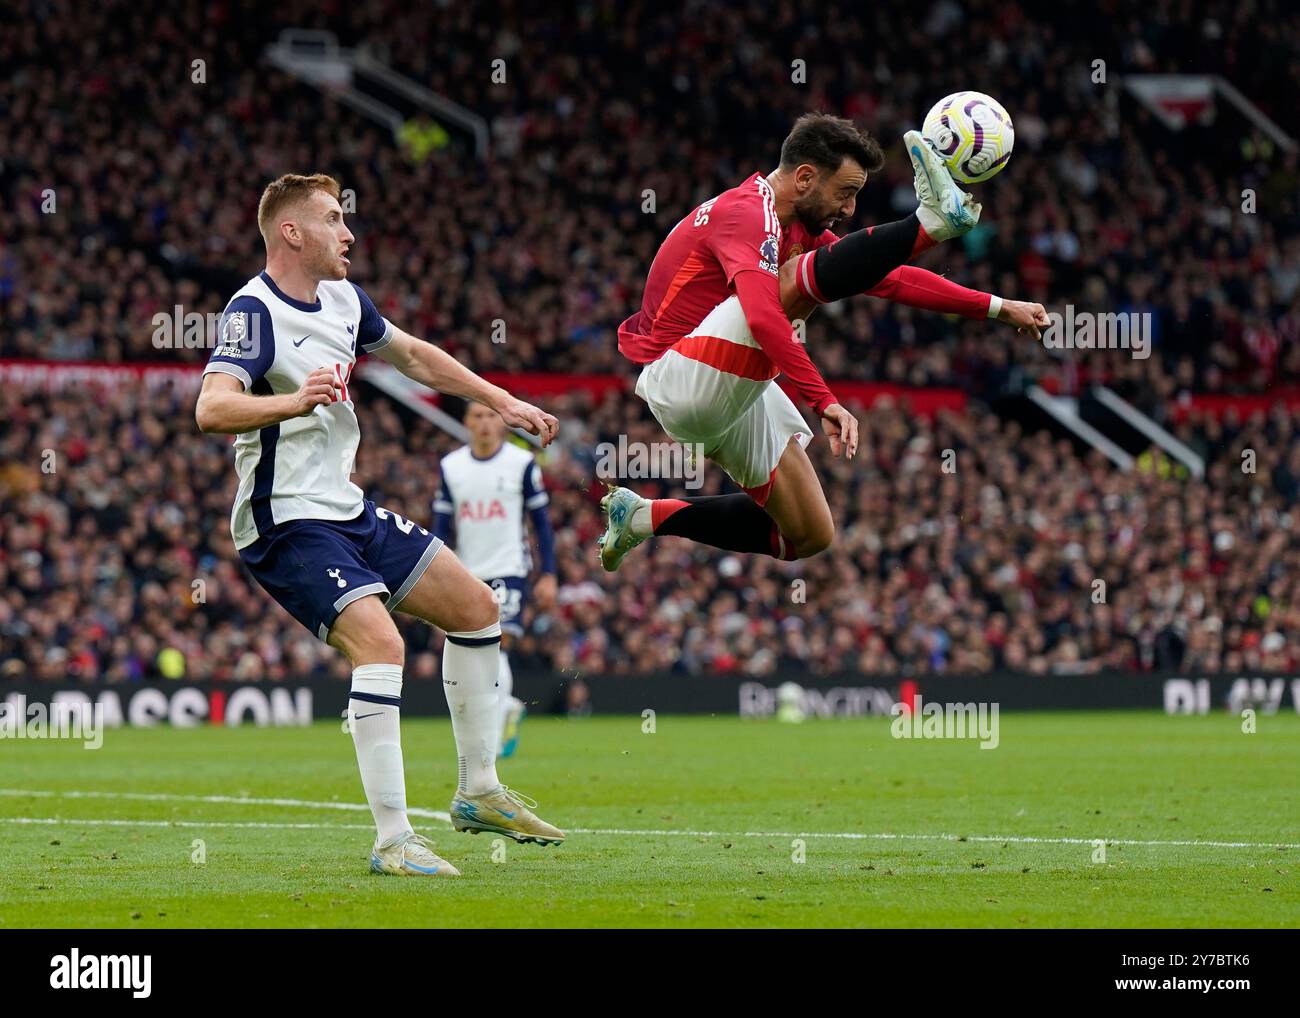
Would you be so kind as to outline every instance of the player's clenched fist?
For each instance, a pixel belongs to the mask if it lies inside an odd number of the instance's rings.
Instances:
[[[541,444],[544,448],[553,440],[558,431],[558,419],[532,405],[512,397],[507,397],[497,409],[508,426],[521,428],[541,439]]]
[[[1016,327],[1018,333],[1027,333],[1035,339],[1041,339],[1041,330],[1048,327],[1050,320],[1043,305],[1038,303],[1009,300],[1004,300],[998,316],[998,320]]]
[[[858,423],[851,413],[839,404],[831,404],[823,410],[821,423],[823,430],[830,440],[832,456],[839,457],[842,450],[847,459],[852,459],[856,453],[858,442]]]
[[[334,401],[334,394],[339,385],[339,381],[334,371],[330,368],[320,367],[311,372],[295,395],[297,415],[304,416],[312,413],[317,406],[327,405]]]

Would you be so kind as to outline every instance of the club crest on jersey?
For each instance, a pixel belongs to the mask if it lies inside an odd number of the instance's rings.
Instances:
[[[779,274],[779,245],[775,235],[769,234],[761,245],[759,250],[760,258],[759,267],[774,274]]]

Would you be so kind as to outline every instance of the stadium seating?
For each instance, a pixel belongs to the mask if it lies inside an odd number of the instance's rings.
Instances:
[[[1300,542],[1292,509],[1300,485],[1300,437],[1289,414],[1186,427],[1213,454],[1204,482],[1184,477],[1154,456],[1127,474],[1044,433],[1028,436],[980,407],[931,419],[883,402],[863,416],[863,450],[853,465],[830,459],[824,442],[812,446],[839,528],[835,552],[799,563],[723,555],[668,537],[637,550],[616,575],[600,570],[594,541],[601,529],[592,450],[601,441],[661,441],[655,422],[625,398],[612,394],[597,405],[584,395],[560,397],[553,403],[566,428],[544,460],[560,563],[559,604],[551,615],[530,615],[517,666],[580,670],[586,675],[667,670],[768,674],[785,666],[819,674],[850,668],[868,674],[1017,668],[1036,672],[1111,669],[1289,670],[1300,664],[1290,633],[1300,631]],[[149,677],[242,680],[347,674],[347,664],[273,605],[242,572],[226,527],[234,482],[228,441],[193,432],[190,390],[121,378],[88,402],[84,390],[17,384],[0,387],[0,417],[9,423],[0,442],[0,674],[133,680]],[[448,437],[366,387],[359,389],[364,441],[355,479],[378,501],[428,525],[439,454],[453,447]],[[410,678],[435,679],[440,635],[425,626],[405,623]],[[698,495],[722,491],[727,478],[710,466]],[[1242,474],[1240,449],[1257,451],[1256,474]],[[944,449],[955,450],[955,473],[935,468]],[[680,492],[675,483],[648,482],[645,491]],[[1094,603],[1095,580],[1105,581],[1105,606]],[[42,471],[44,449],[55,450],[52,473]]]
[[[728,11],[687,23],[649,4],[587,3],[556,48],[544,12],[515,7],[508,32],[459,4],[396,17],[372,6],[237,3],[46,3],[28,24],[0,27],[5,142],[0,213],[0,359],[198,364],[208,351],[162,348],[153,339],[158,312],[213,312],[261,264],[254,205],[265,181],[286,169],[332,171],[356,192],[354,273],[389,317],[450,349],[477,370],[633,372],[615,351],[614,326],[636,306],[646,265],[662,235],[696,202],[775,162],[776,145],[797,112],[822,107],[856,117],[892,146],[887,170],[862,192],[858,222],[882,222],[912,210],[911,181],[895,140],[933,100],[937,81],[966,88],[944,64],[942,18],[963,17],[1018,123],[1012,168],[981,191],[988,222],[964,242],[927,255],[925,265],[1004,296],[1153,312],[1158,354],[1145,362],[1117,353],[1063,360],[996,324],[948,320],[863,299],[821,312],[809,325],[809,349],[828,377],[962,388],[975,397],[966,412],[930,418],[880,404],[863,418],[865,457],[848,466],[815,451],[839,528],[836,552],[796,565],[713,554],[670,538],[644,547],[613,577],[600,571],[594,545],[600,519],[589,448],[601,439],[662,437],[635,399],[565,396],[547,403],[566,425],[559,448],[545,461],[561,564],[560,608],[529,620],[520,663],[597,674],[662,669],[767,674],[786,666],[821,672],[1132,669],[1286,670],[1298,667],[1300,443],[1290,414],[1181,417],[1175,432],[1211,462],[1205,480],[1185,479],[1155,456],[1127,475],[1044,435],[1022,435],[985,406],[1018,372],[1065,391],[1100,376],[1164,421],[1187,393],[1263,393],[1300,375],[1300,168],[1246,128],[1207,149],[1176,140],[1153,152],[1137,138],[1158,129],[1131,106],[1107,118],[1086,71],[1102,55],[1113,72],[1171,70],[1186,53],[1230,78],[1290,132],[1300,128],[1291,73],[1300,21],[1266,16],[1276,5],[1205,4],[1219,34],[1214,46],[1168,19],[1173,0],[1148,3],[1142,21],[1098,19],[1089,5],[1064,3],[1053,28],[1029,27],[1012,4],[935,5],[930,24],[893,37],[901,2],[759,14]],[[245,680],[348,673],[346,663],[293,623],[243,575],[226,530],[234,479],[227,442],[195,431],[192,390],[119,379],[89,403],[80,392],[13,383],[0,396],[0,674],[132,680],[160,676]],[[482,166],[450,146],[415,163],[378,127],[246,56],[287,25],[331,28],[491,120],[492,153]],[[447,437],[361,388],[362,449],[357,479],[375,499],[425,523]],[[434,680],[439,635],[407,625],[409,676]],[[1239,212],[1245,187],[1257,189],[1268,216]],[[790,90],[791,59],[807,60],[807,88]],[[946,448],[957,450],[956,474],[929,469]],[[490,85],[488,67],[506,58],[508,86]],[[1259,455],[1255,475],[1239,469],[1245,447]],[[507,322],[507,343],[491,341],[496,318]],[[1105,580],[1105,608],[1094,605],[1095,580]],[[725,481],[711,468],[704,494]]]

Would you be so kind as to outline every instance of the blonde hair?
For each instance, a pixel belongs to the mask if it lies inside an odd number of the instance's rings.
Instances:
[[[326,174],[317,173],[312,175],[285,174],[268,184],[261,197],[258,208],[258,223],[259,229],[268,247],[275,232],[279,215],[288,208],[304,201],[317,191],[325,192],[337,201],[341,195],[341,187],[336,179]]]

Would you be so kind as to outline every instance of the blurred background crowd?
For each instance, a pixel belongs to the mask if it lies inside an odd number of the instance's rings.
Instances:
[[[985,221],[969,237],[928,254],[921,263],[970,286],[1058,307],[1152,313],[1156,353],[1147,361],[1120,352],[1062,356],[992,323],[953,320],[862,298],[827,309],[808,325],[809,352],[828,378],[960,387],[973,397],[966,411],[929,418],[881,403],[863,417],[865,457],[846,466],[813,445],[839,529],[834,550],[802,564],[716,554],[671,538],[645,545],[612,577],[600,571],[593,544],[600,528],[591,449],[599,441],[663,439],[634,397],[569,395],[546,404],[564,421],[561,444],[543,460],[557,531],[560,591],[556,610],[531,616],[519,663],[589,674],[667,669],[764,675],[791,666],[814,672],[1151,669],[1284,670],[1300,665],[1300,547],[1291,513],[1300,483],[1300,440],[1288,413],[1173,419],[1186,393],[1265,393],[1300,378],[1300,165],[1225,104],[1214,127],[1170,133],[1120,88],[1126,72],[1220,73],[1289,132],[1299,134],[1300,18],[1281,2],[1056,3],[1048,19],[1017,3],[978,0],[860,5],[580,3],[562,20],[544,5],[439,3],[417,12],[395,2],[44,3],[0,25],[0,357],[57,361],[201,363],[208,350],[158,349],[155,314],[215,311],[262,264],[255,203],[266,181],[285,171],[329,171],[355,192],[353,275],[392,321],[443,345],[476,370],[635,373],[615,350],[615,326],[638,305],[644,273],[662,236],[698,202],[773,164],[792,118],[814,107],[853,117],[885,142],[888,165],[861,193],[854,227],[905,216],[916,204],[899,139],[942,94],[966,87],[992,91],[1016,120],[1016,152],[1007,171],[979,190]],[[341,659],[298,627],[243,575],[225,524],[235,485],[229,443],[194,429],[192,389],[121,380],[88,391],[8,384],[0,397],[0,673],[135,679],[155,675],[248,679],[346,671]],[[284,27],[326,28],[488,120],[490,154],[479,162],[453,137],[414,128],[400,139],[259,59]],[[1129,473],[1044,434],[1026,434],[988,409],[995,396],[1025,377],[1067,392],[1092,377],[1108,381],[1208,459],[1207,477],[1193,480],[1155,455]],[[427,525],[445,435],[361,385],[355,392],[364,435],[356,478],[374,499]],[[436,676],[439,634],[408,625],[410,675]],[[957,451],[956,472],[939,471],[941,449]],[[1254,474],[1241,471],[1243,448],[1258,457]],[[724,489],[711,467],[703,494]]]
[[[529,611],[527,635],[517,644],[517,665],[598,675],[664,670],[765,675],[781,670],[885,674],[1013,668],[1039,672],[1173,669],[1282,671],[1300,666],[1300,543],[1291,510],[1300,489],[1300,435],[1285,412],[1243,423],[1188,420],[1179,434],[1211,457],[1205,480],[1192,479],[1157,455],[1127,473],[1044,432],[1032,435],[978,407],[929,419],[881,402],[863,416],[862,454],[852,464],[830,458],[825,441],[811,446],[839,529],[833,550],[801,563],[723,554],[674,538],[656,539],[633,552],[616,575],[601,571],[595,543],[602,526],[593,450],[600,441],[662,442],[656,422],[616,393],[599,404],[579,393],[547,402],[563,421],[562,437],[542,459],[555,527],[559,586],[556,607],[546,614]],[[227,532],[233,477],[227,441],[192,433],[192,393],[131,381],[87,393],[6,386],[0,393],[5,527],[0,562],[0,674],[253,679],[348,673],[346,661],[295,623],[244,574]],[[455,443],[423,419],[397,410],[371,387],[357,386],[364,441],[355,480],[377,501],[429,527],[439,457]],[[435,679],[440,633],[407,620],[408,675]],[[719,493],[729,481],[711,465],[697,494]],[[645,494],[683,492],[676,482],[642,482]],[[30,451],[58,450],[52,474]],[[1241,452],[1254,451],[1256,472],[1243,473]],[[942,468],[945,449],[955,451],[952,473]]]

